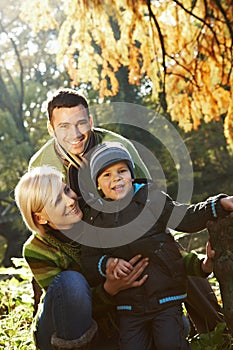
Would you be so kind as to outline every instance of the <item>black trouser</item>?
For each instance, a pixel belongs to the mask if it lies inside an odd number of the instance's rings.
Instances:
[[[187,340],[186,337],[184,324],[182,316],[183,314],[181,306],[174,306],[158,311],[152,313],[152,312],[145,314],[133,313],[127,313],[126,311],[119,313],[120,331],[120,349],[125,350],[187,350],[191,349]]]

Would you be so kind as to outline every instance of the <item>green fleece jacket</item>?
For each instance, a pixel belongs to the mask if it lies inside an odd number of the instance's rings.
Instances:
[[[109,141],[116,141],[122,143],[128,150],[135,164],[135,176],[138,178],[151,178],[148,170],[138,153],[132,142],[120,135],[111,131],[99,128],[94,128],[91,137],[91,141],[85,151],[83,157],[93,147],[104,142]],[[56,147],[56,142],[54,138],[52,138],[39,149],[32,157],[29,162],[29,170],[34,167],[45,165],[49,165],[54,167],[58,170],[62,172],[65,177],[66,181],[68,181],[68,175],[67,171],[69,166],[69,161],[67,164],[67,159],[64,159],[62,155],[57,152]]]

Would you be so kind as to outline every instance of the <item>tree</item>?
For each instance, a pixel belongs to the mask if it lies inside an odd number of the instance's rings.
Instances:
[[[0,2],[0,46],[1,50],[0,67],[0,166],[1,170],[0,187],[0,235],[4,236],[8,243],[4,264],[9,265],[11,256],[18,256],[21,251],[21,245],[25,237],[25,228],[19,221],[13,199],[13,190],[19,178],[27,169],[29,158],[41,144],[49,137],[46,128],[46,117],[41,108],[49,89],[57,88],[69,81],[67,74],[59,70],[54,59],[55,55],[52,51],[52,43],[56,32],[50,31],[46,34],[42,32],[35,36],[27,23],[19,17],[19,5],[10,0],[6,3]],[[12,210],[7,210],[10,205]]]
[[[162,110],[169,113],[172,120],[177,122],[186,131],[198,128],[202,122],[219,121],[223,116],[225,136],[233,148],[233,106],[232,91],[233,83],[232,60],[233,22],[232,0],[193,0],[159,0],[155,1],[149,0],[129,1],[123,0],[60,0],[59,9],[56,1],[24,0],[23,17],[33,23],[36,31],[57,28],[59,32],[58,38],[60,45],[57,54],[57,62],[65,64],[74,86],[81,82],[91,82],[94,89],[99,91],[100,97],[113,96],[118,92],[119,86],[117,72],[123,67],[127,67],[129,84],[139,85],[144,77],[149,80],[153,99],[159,103]]]
[[[220,285],[220,289],[223,302],[223,306],[224,314],[227,324],[232,335],[233,335],[233,272],[232,274],[233,268],[233,218],[230,216],[215,222],[210,222],[208,226],[208,230],[210,235],[211,245],[215,251],[215,255],[214,272]]]
[[[24,21],[20,18],[20,4],[16,5],[15,1],[9,0],[7,4],[0,4],[0,45],[1,49],[0,68],[0,162],[1,169],[0,191],[5,191],[12,188],[18,179],[27,168],[28,159],[43,142],[49,137],[46,128],[46,117],[45,113],[42,109],[43,103],[47,98],[47,94],[50,89],[55,89],[61,86],[69,84],[69,78],[64,70],[60,70],[56,65],[55,59],[54,46],[56,35],[55,31],[42,32],[36,35],[31,29],[28,23]]]

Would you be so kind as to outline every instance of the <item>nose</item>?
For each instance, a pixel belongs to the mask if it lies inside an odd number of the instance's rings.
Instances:
[[[78,138],[83,135],[82,134],[80,131],[78,126],[76,125],[72,125],[71,129],[71,133],[74,138]]]
[[[113,175],[113,181],[117,181],[121,179],[121,174],[119,172],[115,172]]]
[[[67,207],[68,206],[73,206],[76,201],[76,197],[72,192],[69,194],[64,194]]]

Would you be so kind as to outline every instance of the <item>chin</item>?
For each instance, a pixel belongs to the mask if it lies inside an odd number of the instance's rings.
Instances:
[[[81,149],[71,149],[70,148],[69,153],[76,156],[80,154],[82,154],[84,149],[82,148],[83,149],[79,148]]]
[[[125,196],[125,194],[119,194],[121,195],[117,195],[116,198],[118,200],[123,199]]]

